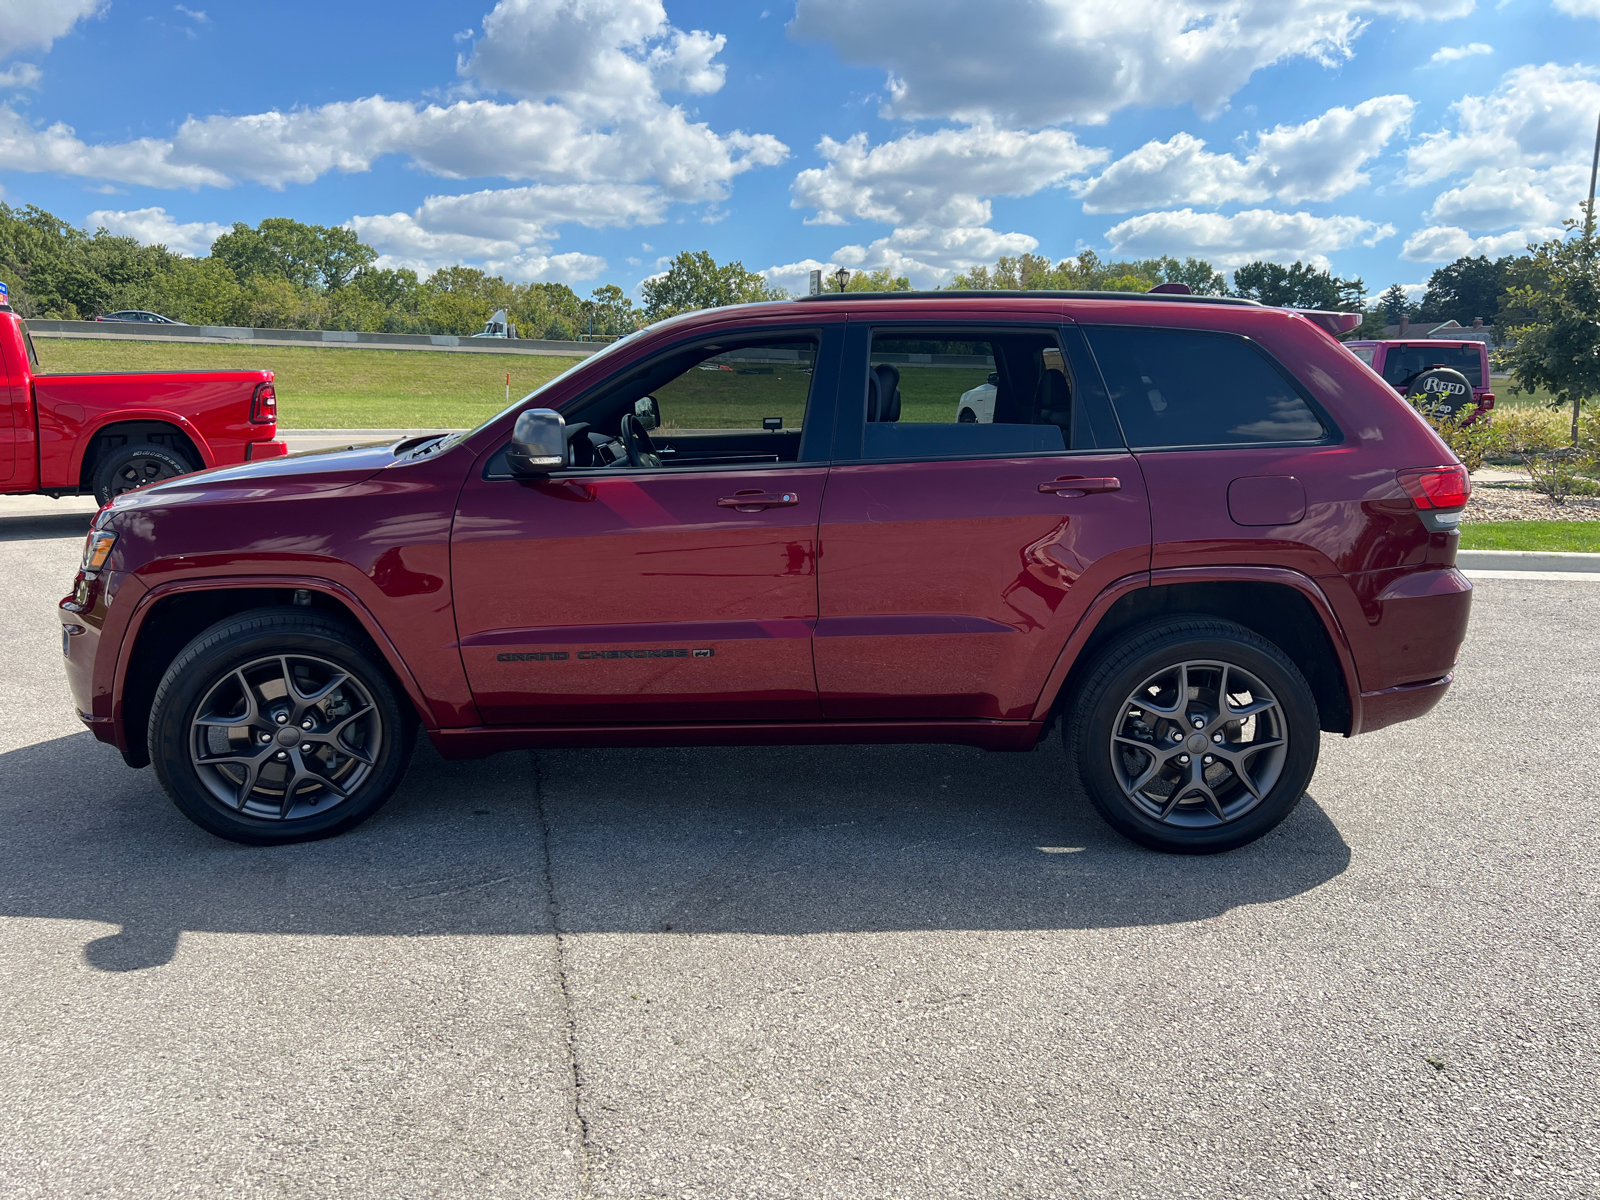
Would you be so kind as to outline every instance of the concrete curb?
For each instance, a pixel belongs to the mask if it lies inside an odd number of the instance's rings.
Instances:
[[[1570,573],[1600,573],[1600,553],[1583,553],[1518,551],[1458,550],[1456,566],[1467,571]]]
[[[66,339],[119,340],[236,345],[249,344],[273,347],[331,347],[512,355],[586,357],[604,348],[604,344],[523,339],[477,339],[455,335],[410,335],[336,331],[257,329],[244,327],[180,326],[139,326],[117,328],[118,323],[75,322],[36,320],[27,323],[35,339],[62,338]]]

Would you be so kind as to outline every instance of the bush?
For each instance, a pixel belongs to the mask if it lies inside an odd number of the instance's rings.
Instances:
[[[1407,399],[1471,473],[1483,468],[1487,459],[1499,450],[1501,443],[1500,431],[1489,420],[1481,418],[1469,424],[1444,412],[1435,404],[1419,396]],[[1461,418],[1471,415],[1471,410],[1462,410]]]

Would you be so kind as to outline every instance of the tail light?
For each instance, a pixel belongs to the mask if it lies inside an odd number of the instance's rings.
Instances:
[[[262,383],[257,385],[252,400],[250,417],[251,423],[272,424],[276,422],[277,414],[275,389],[273,383]]]
[[[1471,495],[1470,478],[1466,468],[1459,463],[1452,466],[1402,470],[1397,473],[1398,480],[1419,510],[1458,510],[1465,507]]]

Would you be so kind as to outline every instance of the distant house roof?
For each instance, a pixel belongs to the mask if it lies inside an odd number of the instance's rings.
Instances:
[[[1495,327],[1476,323],[1469,328],[1452,319],[1441,324],[1426,320],[1411,322],[1406,325],[1386,325],[1382,336],[1386,341],[1407,338],[1420,339],[1463,340],[1480,341],[1493,345],[1497,343]]]

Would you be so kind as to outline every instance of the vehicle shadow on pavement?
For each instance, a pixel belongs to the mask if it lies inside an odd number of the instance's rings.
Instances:
[[[1309,795],[1278,830],[1243,850],[1212,857],[1169,857],[1133,846],[1106,828],[1085,800],[1067,795],[1064,756],[1055,740],[1030,755],[938,746],[549,751],[447,763],[423,739],[403,789],[374,819],[339,839],[273,848],[242,847],[202,833],[171,806],[150,770],[134,772],[86,732],[0,754],[0,814],[9,832],[0,850],[0,916],[102,922],[118,927],[83,948],[88,964],[112,972],[157,967],[172,959],[184,931],[311,936],[535,935],[552,933],[765,934],[946,929],[1074,929],[1189,922],[1306,893],[1343,872],[1351,852],[1325,813]]]
[[[14,516],[0,515],[0,542],[81,538],[87,535],[95,514],[75,511],[71,512]]]

